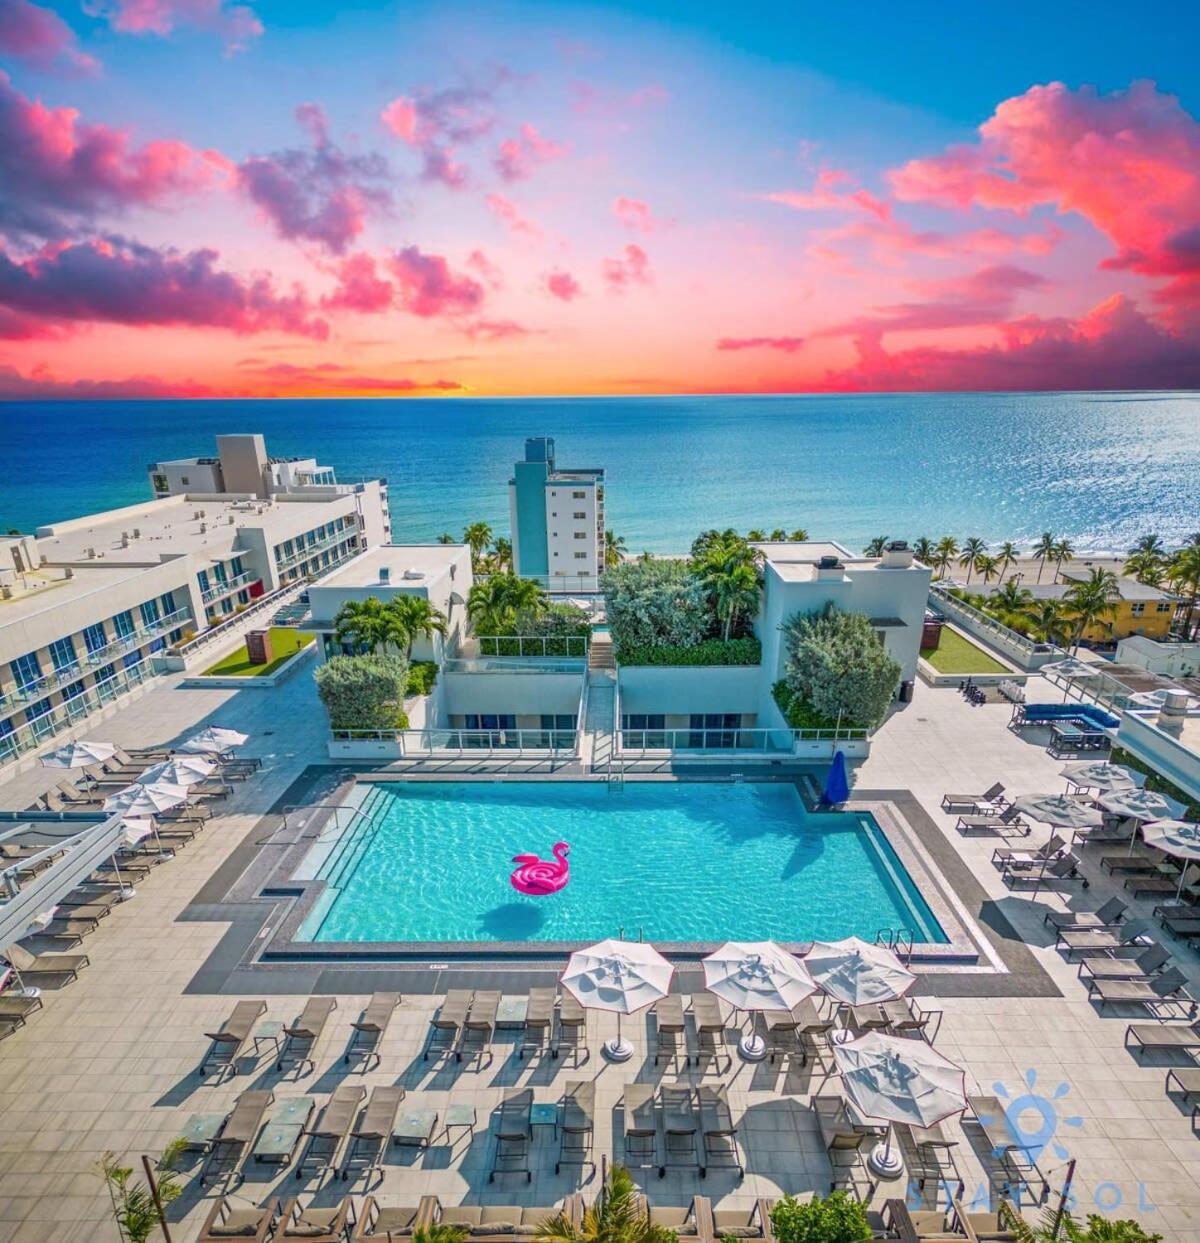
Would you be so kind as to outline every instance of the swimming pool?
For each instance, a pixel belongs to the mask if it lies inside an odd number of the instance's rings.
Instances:
[[[807,814],[796,787],[786,783],[631,782],[619,791],[597,782],[507,782],[359,783],[353,794],[364,813],[337,833],[325,832],[294,875],[325,880],[326,890],[307,916],[294,939],[311,942],[587,942],[621,934],[659,942],[718,942],[730,939],[773,939],[794,942],[859,935],[871,940],[882,928],[909,928],[918,942],[945,943],[948,939],[879,827],[868,814]],[[557,840],[570,843],[571,882],[560,893],[538,898],[522,896],[511,887],[512,855],[529,852],[548,859]]]

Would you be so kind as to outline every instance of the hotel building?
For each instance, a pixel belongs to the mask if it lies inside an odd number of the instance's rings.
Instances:
[[[604,508],[604,472],[602,468],[557,468],[554,438],[535,437],[526,439],[524,460],[516,463],[509,484],[509,496],[514,568],[519,575],[536,579],[553,590],[556,585],[568,590],[596,590],[604,565],[605,543]]]
[[[36,747],[166,669],[162,657],[169,649],[231,619],[254,602],[322,574],[389,537],[385,482],[338,484],[331,470],[310,459],[268,459],[261,436],[219,437],[219,457],[158,464],[151,472],[159,499],[38,528],[35,533],[0,539],[0,767]]]

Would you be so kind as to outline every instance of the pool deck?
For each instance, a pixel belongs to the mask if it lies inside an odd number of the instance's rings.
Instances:
[[[592,1057],[577,1072],[556,1062],[527,1065],[512,1055],[511,1036],[502,1035],[494,1061],[481,1069],[420,1059],[429,1017],[446,985],[507,988],[506,972],[431,963],[420,969],[428,987],[409,990],[384,1042],[380,1067],[363,1075],[342,1063],[353,1020],[390,967],[268,964],[245,992],[235,968],[274,903],[248,895],[229,906],[221,902],[257,857],[281,850],[262,835],[269,809],[296,801],[308,770],[325,763],[323,722],[309,678],[295,678],[266,694],[228,690],[176,690],[172,679],[96,724],[90,735],[135,746],[172,740],[211,719],[252,733],[246,753],[263,757],[263,771],[239,786],[197,840],[148,878],[82,945],[92,964],[62,989],[43,980],[45,1007],[0,1045],[0,1243],[115,1243],[117,1234],[95,1165],[106,1149],[133,1156],[160,1151],[192,1114],[224,1112],[247,1087],[324,1097],[341,1082],[405,1085],[411,1103],[472,1105],[480,1120],[474,1134],[437,1135],[428,1153],[392,1148],[370,1190],[388,1204],[414,1203],[421,1194],[437,1194],[444,1203],[535,1204],[581,1189],[590,1201],[597,1184],[554,1174],[554,1144],[538,1128],[532,1184],[509,1178],[489,1185],[489,1119],[505,1087],[531,1086],[538,1101],[556,1101],[570,1078],[597,1079],[595,1153],[613,1155],[614,1110],[625,1082],[696,1082],[696,1071],[653,1066],[646,1019],[625,1023],[639,1052],[621,1068],[605,1064],[598,1047],[617,1027],[610,1014],[588,1016]],[[1074,1187],[1083,1211],[1121,1198],[1120,1216],[1137,1216],[1171,1242],[1200,1239],[1200,1144],[1181,1099],[1164,1091],[1168,1064],[1150,1055],[1141,1063],[1122,1046],[1127,1022],[1145,1016],[1117,1007],[1101,1016],[1043,924],[1043,913],[1073,904],[1091,909],[1121,889],[1085,854],[1091,889],[1027,895],[1006,890],[990,860],[995,838],[962,838],[938,803],[946,790],[982,790],[998,779],[1014,793],[1062,789],[1059,767],[1034,740],[1007,731],[1008,706],[971,707],[955,692],[918,686],[915,700],[887,721],[855,779],[855,798],[899,805],[923,838],[931,834],[938,866],[1010,966],[1006,974],[939,973],[934,1004],[944,1012],[936,1048],[965,1067],[970,1092],[1024,1094],[1030,1071],[1047,1100],[1066,1084],[1055,1140],[1079,1163]],[[822,1069],[744,1064],[736,1057],[725,1081],[747,1159],[743,1183],[715,1170],[703,1182],[677,1171],[645,1184],[655,1204],[680,1204],[701,1193],[721,1207],[749,1207],[755,1197],[827,1187],[830,1171],[809,1098],[836,1085]],[[334,993],[339,1005],[315,1051],[315,1072],[277,1074],[267,1053],[218,1086],[194,1073],[208,1044],[201,1033],[223,1020],[238,996],[262,996],[274,1021],[295,1017],[311,993]],[[239,1205],[262,1204],[274,1193],[330,1205],[349,1192],[361,1203],[365,1183],[304,1179],[250,1162],[232,1198]],[[191,1243],[217,1192],[189,1173],[184,1196],[170,1211],[174,1243]],[[971,1198],[995,1166],[976,1128],[949,1124],[960,1140],[955,1155]],[[29,768],[0,787],[0,805],[21,808],[61,774]],[[1197,956],[1162,934],[1193,985],[1200,974]],[[1047,1149],[1040,1161],[1057,1187],[1066,1160]],[[870,1189],[860,1177],[857,1188],[877,1200],[905,1191],[900,1181]]]

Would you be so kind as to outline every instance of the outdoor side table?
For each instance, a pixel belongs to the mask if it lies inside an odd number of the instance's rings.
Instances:
[[[410,1108],[402,1111],[398,1116],[393,1128],[392,1137],[395,1144],[427,1148],[430,1143],[438,1117],[437,1110],[425,1108]]]
[[[181,1136],[186,1142],[186,1149],[206,1151],[219,1133],[226,1117],[224,1113],[213,1113],[211,1114],[194,1114],[189,1117],[181,1131]]]
[[[529,1120],[531,1129],[540,1126],[550,1126],[557,1138],[558,1110],[557,1103],[533,1103],[530,1105]]]
[[[523,1028],[528,1010],[528,997],[502,998],[498,1005],[495,1025],[497,1029],[518,1029]]]
[[[254,1050],[256,1057],[259,1053],[261,1043],[270,1042],[273,1046],[277,1056],[281,1051],[281,1041],[284,1025],[282,1021],[268,1021],[259,1025],[255,1030],[253,1036]]]
[[[449,1104],[446,1108],[443,1121],[444,1129],[448,1138],[452,1127],[466,1128],[472,1139],[477,1121],[477,1114],[474,1106],[463,1104]]]
[[[316,1099],[310,1096],[296,1096],[279,1099],[274,1103],[265,1126],[252,1150],[252,1154],[256,1162],[265,1164],[272,1163],[285,1165],[289,1163],[301,1139],[305,1127],[316,1107]]]

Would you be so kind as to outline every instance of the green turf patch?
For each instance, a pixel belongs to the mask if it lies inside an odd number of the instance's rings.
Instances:
[[[274,627],[269,630],[273,658],[268,664],[251,664],[245,643],[217,663],[204,671],[204,676],[225,677],[259,677],[271,675],[287,660],[314,641],[316,635],[300,632],[290,627]]]
[[[957,632],[945,626],[941,632],[939,647],[935,649],[922,649],[919,655],[939,673],[951,675],[995,674],[1008,672],[1007,667]]]

